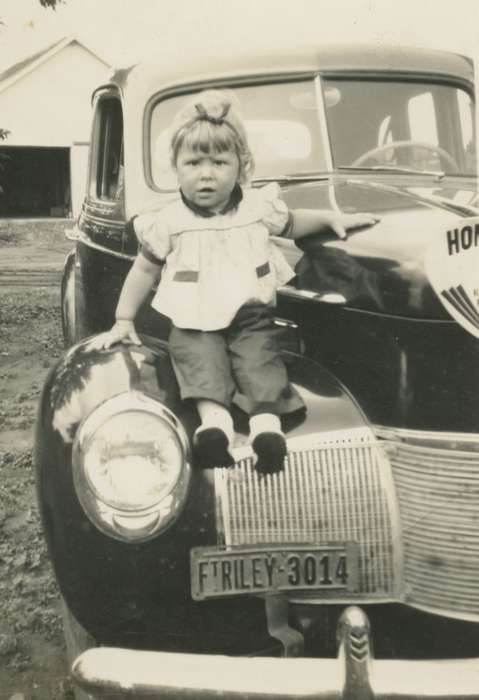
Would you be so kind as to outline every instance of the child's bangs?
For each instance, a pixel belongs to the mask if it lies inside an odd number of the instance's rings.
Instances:
[[[224,124],[212,124],[206,121],[199,121],[185,134],[183,146],[194,152],[199,152],[207,154],[212,153],[221,153],[227,151],[231,151],[235,152],[237,149],[234,134],[230,128]]]

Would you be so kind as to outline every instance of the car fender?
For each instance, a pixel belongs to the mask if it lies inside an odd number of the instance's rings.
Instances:
[[[117,541],[100,532],[89,520],[77,498],[72,475],[72,447],[78,427],[101,404],[116,395],[132,391],[141,392],[162,403],[180,420],[189,438],[198,424],[198,417],[192,404],[181,400],[166,343],[143,335],[141,347],[120,345],[108,350],[96,350],[91,338],[73,346],[50,372],[42,393],[36,429],[35,454],[38,500],[49,550],[62,596],[79,623],[100,643],[107,643],[122,636],[117,626],[128,621],[128,635],[144,635],[140,625],[155,622],[155,610],[161,608],[163,638],[177,639],[175,628],[180,624],[191,631],[190,648],[205,641],[195,639],[194,630],[200,623],[215,627],[219,609],[238,607],[238,614],[250,605],[257,612],[263,609],[258,600],[220,601],[199,605],[190,599],[189,554],[192,547],[213,545],[217,543],[214,484],[207,472],[193,469],[190,496],[177,520],[165,531],[150,541],[138,544]],[[284,353],[290,375],[306,406],[306,410],[288,418],[284,425],[287,437],[325,430],[356,428],[365,425],[366,420],[354,400],[333,376],[314,362],[294,353]],[[222,621],[222,635],[214,637],[217,650],[239,636]],[[243,431],[241,417],[235,415],[236,430]],[[174,648],[174,643],[165,643],[165,648]],[[136,614],[132,620],[132,599]],[[231,625],[239,624],[231,615]],[[149,619],[146,623],[142,617],[143,611]],[[164,616],[165,606],[172,613]],[[205,623],[204,614],[212,618]],[[176,605],[178,615],[172,615]]]

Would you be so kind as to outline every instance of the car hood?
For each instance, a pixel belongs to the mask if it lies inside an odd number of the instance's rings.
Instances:
[[[347,306],[402,316],[436,319],[450,319],[431,286],[425,268],[425,255],[432,243],[448,229],[457,225],[464,217],[476,215],[476,211],[469,205],[476,193],[474,179],[461,179],[459,184],[449,180],[438,186],[435,182],[388,177],[369,178],[335,178],[319,182],[291,185],[284,189],[285,199],[291,208],[315,208],[339,210],[346,213],[369,212],[381,219],[375,226],[349,233],[347,240],[339,240],[332,235],[318,234],[297,241],[298,253],[288,256],[297,274],[296,284],[302,288],[324,294],[333,292],[344,297]]]

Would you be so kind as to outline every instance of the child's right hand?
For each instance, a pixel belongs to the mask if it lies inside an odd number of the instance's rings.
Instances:
[[[118,319],[110,330],[100,335],[96,338],[92,340],[89,346],[90,349],[107,349],[119,342],[129,345],[141,345],[141,341],[138,336],[135,329],[134,322],[130,320]]]

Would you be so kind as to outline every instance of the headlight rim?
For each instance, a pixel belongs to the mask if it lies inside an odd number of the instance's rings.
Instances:
[[[148,540],[164,531],[178,516],[188,494],[191,480],[191,463],[190,444],[186,433],[181,423],[175,414],[155,397],[143,392],[132,390],[110,397],[95,407],[79,425],[72,447],[72,467],[75,492],[84,512],[93,525],[105,534],[117,540],[137,543]],[[93,486],[84,466],[85,448],[95,433],[106,421],[119,414],[136,410],[155,415],[171,430],[182,454],[182,462],[177,479],[159,501],[142,508],[120,508],[105,501]],[[152,527],[146,531],[131,531],[127,534],[124,528],[115,523],[115,518],[143,518],[156,513],[158,517]]]

